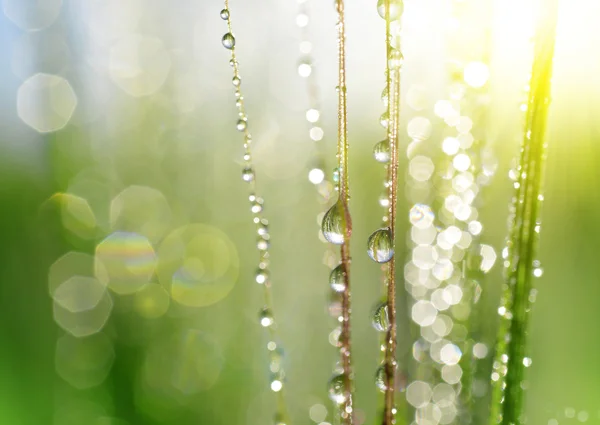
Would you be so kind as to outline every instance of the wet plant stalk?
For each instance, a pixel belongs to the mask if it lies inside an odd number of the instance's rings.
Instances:
[[[344,240],[341,246],[341,262],[343,269],[345,288],[342,295],[342,320],[340,340],[341,345],[340,349],[342,366],[345,378],[345,401],[341,407],[342,424],[348,425],[353,423],[353,375],[351,357],[351,335],[350,317],[351,313],[350,278],[350,241],[352,226],[349,205],[348,157],[347,122],[347,97],[345,59],[345,33],[344,0],[336,0],[335,5],[338,17],[337,26],[338,48],[338,148],[337,156],[340,174],[339,192],[345,218],[345,231]]]
[[[270,359],[270,366],[277,365],[278,379],[282,379],[285,375],[281,367],[281,361],[278,357],[276,324],[273,309],[270,278],[266,278],[262,283],[264,299],[264,309],[270,312],[273,324],[267,327],[270,341],[268,346]],[[248,181],[249,185],[251,202],[259,202],[260,208],[254,214],[253,220],[257,227],[258,233],[267,247],[270,237],[266,228],[268,222],[264,217],[262,205],[263,201],[256,193],[256,181],[254,176]],[[231,63],[233,70],[233,81],[237,80],[237,84],[234,83],[238,113],[241,118],[247,122],[247,116],[243,96],[240,87],[241,79],[234,41],[230,49],[231,55]],[[283,384],[278,388],[271,387],[276,394],[275,423],[281,423],[290,424],[288,410],[285,398]],[[242,130],[244,143],[246,166],[252,167],[251,152],[252,137],[247,123]],[[224,0],[224,8],[220,17],[226,20],[228,32],[233,38],[233,32],[229,4],[229,0]],[[260,249],[259,268],[266,272],[270,261],[268,249]]]
[[[525,131],[521,152],[512,210],[512,222],[507,244],[508,252],[506,278],[499,312],[501,317],[492,378],[493,386],[490,423],[494,424],[511,425],[524,423],[524,394],[525,370],[530,361],[527,355],[528,326],[534,265],[536,258],[539,238],[543,175],[547,148],[546,140],[547,120],[549,106],[553,63],[557,9],[557,0],[545,3],[536,38],[535,56],[531,75]]]
[[[392,35],[390,21],[390,0],[385,0],[386,39],[386,80],[388,96],[388,138],[390,149],[390,163],[388,169],[389,224],[393,248],[395,253],[395,234],[397,199],[398,177],[398,163],[399,159],[398,140],[400,100],[400,66],[390,66],[393,59]],[[387,288],[387,307],[389,316],[390,328],[385,337],[385,373],[386,387],[384,397],[383,425],[394,425],[396,411],[395,407],[396,369],[397,365],[396,356],[397,337],[396,316],[395,254],[387,265],[387,276],[386,280]]]

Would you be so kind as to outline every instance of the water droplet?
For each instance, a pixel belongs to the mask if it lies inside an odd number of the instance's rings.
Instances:
[[[389,119],[389,114],[386,112],[384,112],[380,117],[380,123],[382,127],[386,128],[388,127]]]
[[[377,143],[374,147],[373,153],[375,160],[381,163],[388,163],[390,160],[390,147],[389,140],[386,139]]]
[[[242,119],[239,119],[236,124],[236,129],[241,132],[246,130],[247,126],[247,124],[246,120]]]
[[[227,9],[223,9],[222,11],[221,9],[220,15],[221,19],[226,20],[228,20],[230,16],[229,10]]]
[[[266,308],[263,308],[259,313],[259,319],[261,326],[265,327],[269,327],[274,324],[274,320],[273,315],[270,309]]]
[[[394,252],[392,236],[391,232],[389,228],[382,228],[375,231],[369,238],[367,244],[367,251],[370,258],[376,262],[381,263],[385,263],[389,261],[393,258]]]
[[[340,171],[339,167],[335,167],[332,174],[332,181],[335,183],[339,183],[340,181]]]
[[[243,169],[242,174],[242,179],[247,182],[250,182],[254,180],[255,176],[255,174],[253,168],[249,167],[247,167]]]
[[[329,396],[332,401],[338,404],[342,404],[346,402],[347,398],[346,387],[348,379],[344,374],[339,374],[332,377],[329,382]]]
[[[384,191],[380,196],[378,200],[381,207],[388,208],[390,205],[389,195],[388,195],[387,191]]]
[[[385,370],[385,364],[381,364],[376,371],[375,376],[375,384],[378,389],[382,392],[385,392],[387,389],[387,382]]]
[[[390,329],[391,325],[389,318],[387,303],[383,302],[378,304],[373,311],[372,316],[372,324],[375,329],[380,332],[386,332]]]
[[[223,36],[222,41],[222,43],[224,47],[230,50],[234,48],[235,44],[235,38],[232,33],[227,33]]]
[[[322,223],[322,231],[325,238],[328,242],[339,245],[344,243],[346,228],[346,221],[343,204],[341,200],[339,200],[325,213]]]
[[[257,247],[259,251],[267,251],[269,247],[269,242],[266,234],[265,236],[260,236],[257,241]]]
[[[255,279],[258,284],[263,284],[267,282],[269,278],[269,273],[267,270],[259,269],[258,269],[255,276]]]
[[[381,99],[385,106],[387,107],[389,101],[388,90],[387,85],[383,90],[381,95]]]
[[[251,211],[255,214],[262,212],[263,208],[263,202],[262,198],[258,198],[252,202],[251,205]]]
[[[393,21],[399,19],[403,13],[404,9],[404,5],[402,0],[389,0],[389,15],[390,21]],[[386,0],[379,0],[377,4],[377,11],[381,18],[386,19],[386,10],[385,4]]]
[[[398,69],[402,67],[404,60],[404,58],[402,54],[399,50],[395,49],[393,49],[390,53],[388,60],[388,65],[390,69]]]
[[[346,289],[345,278],[342,264],[340,264],[331,271],[329,279],[330,285],[333,291],[338,292],[342,292]]]
[[[238,87],[241,85],[241,79],[239,77],[235,76],[234,78],[233,76],[232,82],[233,86]]]

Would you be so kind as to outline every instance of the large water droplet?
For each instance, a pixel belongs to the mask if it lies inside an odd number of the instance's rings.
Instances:
[[[389,261],[393,258],[394,252],[391,230],[388,228],[382,228],[375,231],[369,238],[367,242],[367,251],[370,258],[379,263],[385,263]]]
[[[402,0],[389,0],[389,17],[390,21],[393,21],[399,19],[403,13],[404,9],[404,5]],[[386,10],[385,4],[386,0],[379,0],[377,4],[377,11],[381,18],[386,19]]]
[[[221,19],[226,20],[228,20],[230,16],[229,10],[227,9],[222,9],[220,13],[220,15]]]
[[[342,201],[338,200],[325,214],[322,223],[322,231],[325,238],[328,242],[339,245],[344,243],[346,228],[346,220]]]
[[[344,374],[339,374],[332,377],[329,382],[329,396],[332,401],[338,404],[342,404],[346,402],[347,398],[346,390],[347,378]]]
[[[381,163],[388,163],[390,160],[390,145],[387,139],[377,143],[374,147],[373,153],[375,160]]]
[[[391,325],[388,310],[387,303],[383,302],[378,304],[373,311],[372,316],[372,324],[375,329],[380,332],[386,332],[390,329]]]
[[[385,370],[385,364],[381,364],[376,371],[375,376],[375,384],[378,389],[382,392],[385,392],[387,389],[387,382]]]
[[[234,76],[232,79],[232,83],[234,87],[239,87],[241,84],[241,80],[238,76]]]
[[[266,327],[270,327],[274,322],[273,314],[269,308],[264,308],[260,310],[259,315],[259,319],[261,326]]]
[[[230,33],[226,33],[222,38],[222,43],[224,47],[230,50],[234,48],[235,44],[235,37]]]

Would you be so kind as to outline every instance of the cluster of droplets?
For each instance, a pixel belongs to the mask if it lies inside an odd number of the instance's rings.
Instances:
[[[238,113],[238,118],[235,125],[236,130],[242,134],[244,139],[244,145],[242,180],[250,185],[250,208],[256,228],[257,235],[256,244],[259,255],[259,262],[255,274],[255,282],[263,287],[265,298],[265,305],[259,310],[258,319],[260,326],[268,330],[269,340],[267,344],[267,349],[269,353],[270,389],[279,396],[278,406],[275,416],[275,422],[279,425],[285,425],[287,414],[283,394],[285,374],[282,365],[282,350],[276,342],[276,324],[273,312],[271,297],[270,258],[269,251],[270,243],[269,222],[264,216],[264,199],[256,194],[256,178],[252,160],[251,150],[252,138],[248,124],[248,120],[245,110],[244,99],[241,89],[242,80],[240,76],[239,67],[235,52],[236,39],[233,35],[229,8],[226,0],[225,7],[220,13],[221,18],[227,22],[228,31],[222,38],[222,45],[231,52],[230,64],[233,70],[232,84],[234,88],[235,102]]]

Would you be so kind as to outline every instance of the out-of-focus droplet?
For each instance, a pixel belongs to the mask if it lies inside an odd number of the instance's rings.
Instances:
[[[249,167],[247,167],[243,169],[242,174],[242,179],[246,182],[250,182],[254,180],[255,178],[255,174],[253,168]]]
[[[260,310],[259,315],[259,321],[261,325],[262,326],[266,328],[272,326],[274,323],[274,318],[272,313],[271,310],[267,308],[264,308]]]
[[[367,251],[370,258],[374,261],[380,263],[385,263],[389,261],[393,258],[394,252],[391,230],[388,228],[382,228],[377,230],[368,238],[367,245]]]

